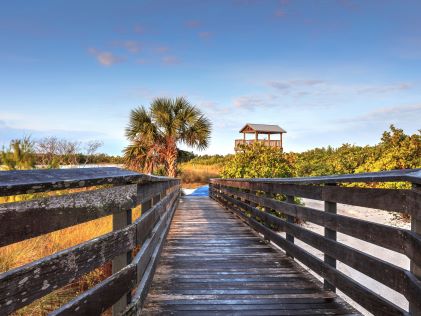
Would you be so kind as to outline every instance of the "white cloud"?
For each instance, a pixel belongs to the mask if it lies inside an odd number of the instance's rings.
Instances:
[[[125,48],[131,53],[136,53],[140,51],[141,49],[141,44],[139,42],[131,40],[127,40],[122,42],[121,41],[121,45]]]
[[[407,83],[398,83],[400,84],[373,86],[369,86],[361,88],[356,91],[359,93],[368,93],[379,94],[392,92],[411,89],[412,85]]]
[[[390,119],[397,121],[408,118],[413,119],[421,118],[421,103],[419,104],[407,105],[388,107],[379,108],[368,113],[354,118],[354,120],[361,121],[371,121],[375,120],[378,121],[382,121]]]
[[[165,56],[162,58],[162,62],[165,64],[179,64],[181,62],[178,57],[172,56]]]
[[[91,54],[96,58],[99,63],[105,66],[110,66],[124,61],[124,58],[117,56],[110,52],[104,51],[100,51],[95,48],[89,48],[88,51]]]
[[[261,108],[270,107],[274,105],[274,102],[278,97],[274,95],[264,95],[262,96],[241,96],[237,98],[233,101],[233,103],[236,108],[249,110],[253,110],[257,108]]]

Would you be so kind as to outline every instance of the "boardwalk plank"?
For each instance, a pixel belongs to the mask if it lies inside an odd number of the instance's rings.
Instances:
[[[171,314],[176,315],[305,315],[324,314],[337,315],[354,314],[355,310],[351,308],[333,293],[323,290],[319,282],[304,269],[280,251],[268,244],[255,232],[235,215],[222,208],[214,201],[206,197],[183,198],[174,216],[171,226],[150,290],[146,299],[142,314],[147,315]]]

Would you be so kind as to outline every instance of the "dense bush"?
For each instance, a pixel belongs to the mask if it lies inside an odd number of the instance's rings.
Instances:
[[[373,146],[357,146],[348,144],[344,144],[337,148],[328,147],[326,148],[317,148],[296,154],[296,171],[298,176],[314,176],[334,174],[348,174],[366,172],[372,172],[398,169],[421,168],[421,132],[411,135],[406,135],[402,129],[395,128],[392,124],[389,131],[384,132],[379,143]]]
[[[241,150],[231,157],[227,162],[222,172],[222,177],[227,178],[263,178],[286,177],[291,177],[295,175],[294,170],[292,156],[288,154],[282,153],[279,149],[263,145],[262,143],[253,143],[255,144],[243,146]]]

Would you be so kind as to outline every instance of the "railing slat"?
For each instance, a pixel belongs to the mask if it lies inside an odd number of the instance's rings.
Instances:
[[[294,236],[288,233],[286,235],[286,240],[289,242],[294,243]],[[294,204],[294,197],[290,195],[287,195],[286,198],[286,202],[289,203]],[[294,217],[295,216],[287,215],[287,221],[290,223],[294,223]],[[288,253],[286,253],[288,256],[293,257],[292,254]]]
[[[331,202],[331,200],[326,200],[324,203],[324,211],[329,213],[336,214],[337,212],[337,205],[335,202]],[[336,241],[337,237],[337,235],[336,231],[325,227],[324,230],[324,234],[326,238]],[[334,268],[336,268],[336,259],[325,252],[324,255],[324,262]],[[336,291],[335,287],[326,280],[324,280],[324,288],[332,291]]]
[[[386,171],[351,174],[320,176],[289,178],[256,178],[228,179],[224,179],[224,181],[249,182],[274,183],[297,184],[305,184],[346,183],[355,183],[362,182],[360,183],[383,182],[396,182],[405,181],[418,184],[421,184],[421,168],[416,169],[406,169]],[[217,179],[211,179],[211,181],[217,181]]]
[[[410,266],[410,270],[413,275],[421,284],[421,263],[411,259]],[[415,234],[421,239],[421,218],[417,218],[413,217],[411,220],[411,231]],[[409,310],[412,314],[417,315],[421,315],[421,296],[420,294],[417,301],[410,301]],[[421,196],[421,185],[417,184],[414,184],[412,189],[415,195]]]
[[[169,178],[151,176],[113,167],[106,167],[102,168],[84,168],[62,169],[42,169],[28,170],[6,171],[0,172],[0,196],[6,196],[22,194],[27,194],[39,192],[46,192],[50,191],[102,185],[118,185],[144,183],[145,182],[164,181]]]
[[[132,210],[130,209],[125,211],[113,214],[113,231],[119,230],[124,228],[131,224],[132,220]],[[131,252],[134,247],[128,250],[127,252],[117,256],[112,260],[112,274],[114,274],[121,270],[131,262]],[[126,293],[113,305],[112,310],[113,315],[117,315],[123,311],[130,302],[131,297],[130,293]]]

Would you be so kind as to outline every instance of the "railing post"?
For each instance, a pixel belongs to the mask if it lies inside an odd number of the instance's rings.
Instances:
[[[294,202],[294,196],[286,195],[286,202],[289,203],[293,204]],[[287,233],[286,236],[286,240],[292,243],[294,243],[294,236],[290,234]],[[294,217],[290,215],[287,215],[287,222],[290,223],[294,223]],[[291,257],[292,258],[294,257],[286,251],[286,255]]]
[[[123,228],[132,223],[132,209],[125,211],[113,214],[113,231],[115,231]],[[122,254],[116,257],[112,261],[112,274],[116,273],[122,269],[131,262],[132,258],[132,253],[130,251],[125,254]],[[126,307],[130,303],[131,297],[130,293],[127,293],[118,300],[112,307],[112,315],[119,315]]]
[[[329,213],[336,214],[337,214],[337,204],[333,202],[325,201],[324,204],[324,211]],[[337,239],[337,232],[334,230],[328,228],[324,228],[324,236],[329,239],[336,241]],[[336,268],[336,259],[326,254],[324,254],[324,262],[333,267],[334,268]],[[336,288],[330,283],[325,279],[324,282],[324,287],[326,290],[330,290],[334,292],[336,292]],[[330,186],[334,186],[337,184],[325,184]]]
[[[411,231],[419,235],[421,235],[421,219],[414,216],[411,216]],[[419,279],[421,280],[421,266],[417,265],[414,260],[411,260],[410,265],[410,272]],[[421,315],[421,310],[416,306],[415,302],[409,302],[409,311],[411,315]],[[421,185],[415,184],[412,185],[412,190],[421,195]]]

